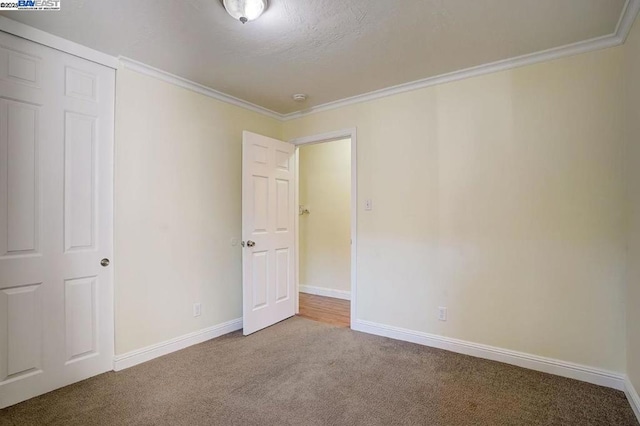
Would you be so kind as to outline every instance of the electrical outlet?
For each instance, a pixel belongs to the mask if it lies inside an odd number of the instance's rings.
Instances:
[[[194,303],[193,306],[193,316],[196,317],[200,316],[201,314],[201,303]]]
[[[439,307],[438,310],[439,310],[438,315],[438,320],[443,321],[447,321],[447,308],[445,307]]]
[[[373,209],[372,202],[372,200],[370,199],[366,199],[365,202],[365,210],[370,211]]]

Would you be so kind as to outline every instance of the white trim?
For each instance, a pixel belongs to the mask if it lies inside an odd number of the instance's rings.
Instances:
[[[312,107],[306,110],[284,114],[282,118],[287,121],[316,113],[330,110],[424,88],[483,75],[567,57],[620,45],[624,43],[640,10],[640,0],[627,0],[622,12],[614,33],[608,35],[528,54],[476,66],[386,88],[330,102]]]
[[[114,357],[114,370],[119,371],[151,360],[205,341],[242,329],[242,317],[234,320],[213,326],[153,345],[120,355]]]
[[[300,262],[299,249],[299,214],[295,214],[294,225],[294,238],[295,264],[294,262],[295,272],[294,276],[295,282],[294,284],[296,297],[295,298],[295,310],[296,314],[300,314],[299,305],[300,279],[299,266]],[[299,149],[296,148],[294,158],[295,169],[294,192],[294,198],[295,202],[294,204],[298,209],[299,203],[299,180],[300,176],[299,157]]]
[[[637,16],[640,11],[640,0],[627,0],[624,7],[619,20],[617,24],[616,29],[614,34],[619,40],[620,44],[625,43],[635,21]]]
[[[115,57],[65,39],[13,20],[0,15],[0,30],[42,45],[94,62],[114,69],[118,69],[118,61]]]
[[[356,128],[345,129],[336,131],[328,132],[321,134],[302,137],[296,138],[289,141],[291,143],[298,146],[298,145],[313,144],[345,139],[352,137],[356,134]]]
[[[637,392],[633,385],[628,377],[625,377],[625,393],[634,412],[639,422],[640,422],[640,397]]]
[[[230,104],[282,121],[283,115],[268,109],[229,95],[198,83],[192,81],[126,57],[120,56],[119,60],[123,67],[158,79],[195,92],[215,99]]]
[[[539,356],[461,340],[442,336],[385,325],[363,320],[358,320],[350,326],[354,330],[446,350],[458,353],[505,363],[529,369],[574,379],[619,390],[624,390],[624,375],[622,374],[592,367]]]
[[[357,185],[357,128],[346,129],[315,135],[298,138],[288,141],[297,146],[308,144],[313,144],[349,138],[351,139],[351,244],[351,277],[350,308],[350,321],[353,326],[357,317],[357,214],[358,210]],[[295,226],[295,252],[299,253],[299,226],[298,215],[296,215]],[[295,195],[295,205],[299,206],[299,196],[298,177],[297,175],[294,187]],[[300,291],[298,268],[300,259],[296,258],[296,291]],[[296,169],[298,169],[298,162],[299,160],[298,149],[296,149]]]
[[[301,111],[285,114],[282,120],[287,121],[316,113],[327,111],[352,105],[429,87],[488,74],[543,62],[592,51],[616,46],[622,43],[617,37],[606,36],[599,38],[581,42],[570,45],[494,62],[435,76],[386,88],[327,103]]]
[[[316,295],[334,298],[345,300],[351,300],[351,291],[339,290],[323,287],[311,286],[300,284],[299,287],[299,292]]]

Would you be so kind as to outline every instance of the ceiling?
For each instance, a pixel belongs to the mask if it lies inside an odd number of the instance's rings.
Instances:
[[[125,56],[279,113],[285,114],[372,91],[437,75],[569,44],[614,33],[626,0],[270,0],[268,9],[260,19],[243,25],[226,14],[219,0],[61,0],[61,12],[3,12],[7,17],[114,56]],[[303,105],[290,99],[293,93],[307,93],[308,99]]]

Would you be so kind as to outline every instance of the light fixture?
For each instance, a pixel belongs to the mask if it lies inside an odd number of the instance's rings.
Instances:
[[[223,0],[223,5],[228,13],[235,19],[236,19],[243,23],[254,20],[261,16],[267,7],[267,0]]]
[[[292,95],[293,100],[297,102],[303,102],[307,100],[307,96],[308,95],[299,93],[300,94],[296,94]]]

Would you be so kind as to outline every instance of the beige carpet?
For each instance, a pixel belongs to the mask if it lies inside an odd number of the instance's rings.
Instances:
[[[356,332],[299,318],[293,318],[248,337],[235,333],[189,348],[120,372],[104,374],[0,411],[0,425],[405,425],[638,425],[624,394],[618,391],[507,365]]]

